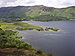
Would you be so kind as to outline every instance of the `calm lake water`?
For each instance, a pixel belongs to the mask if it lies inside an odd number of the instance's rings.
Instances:
[[[46,22],[32,21],[24,21],[22,22],[27,22],[28,23],[36,26],[47,27],[51,27],[60,29],[62,31],[57,32],[47,31],[43,31],[37,32],[39,31],[31,31],[33,30],[27,31],[29,30],[25,31],[20,31],[19,35],[23,36],[23,39],[21,40],[26,41],[33,45],[34,48],[41,50],[46,53],[51,53],[55,56],[75,56],[75,21],[52,21]]]

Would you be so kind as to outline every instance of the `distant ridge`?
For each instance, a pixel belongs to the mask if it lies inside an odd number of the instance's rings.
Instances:
[[[12,19],[17,18],[33,18],[37,19],[38,18],[43,19],[44,17],[46,18],[55,17],[53,19],[56,17],[60,17],[61,18],[62,17],[67,18],[71,18],[72,19],[73,18],[74,20],[75,16],[75,6],[71,6],[66,8],[59,8],[49,7],[41,5],[38,5],[34,6],[23,6],[9,7],[4,7],[0,8],[0,18],[6,18],[4,19],[10,18],[14,18]]]

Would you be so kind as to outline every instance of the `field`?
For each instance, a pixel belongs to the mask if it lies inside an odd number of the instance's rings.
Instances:
[[[26,23],[20,22],[8,23],[3,23],[5,22],[1,23],[0,24],[0,28],[4,29],[5,30],[31,30],[36,29],[40,29],[41,27],[30,25]]]

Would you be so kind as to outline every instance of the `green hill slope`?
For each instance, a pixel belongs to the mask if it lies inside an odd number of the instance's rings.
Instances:
[[[12,18],[10,19],[19,18],[20,20],[25,19],[26,19],[31,20],[29,19],[36,20],[64,20],[71,19],[75,19],[75,7],[73,6],[65,8],[58,8],[48,7],[41,5],[37,5],[39,6],[24,6],[10,7],[6,7],[0,8],[0,19],[7,19]]]

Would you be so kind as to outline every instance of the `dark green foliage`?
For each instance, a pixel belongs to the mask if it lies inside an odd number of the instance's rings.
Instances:
[[[43,52],[39,50],[38,50],[36,54],[42,54]]]
[[[42,28],[39,28],[35,30],[39,31],[44,31],[44,29]]]
[[[0,30],[2,30],[1,27]]]
[[[14,47],[18,48],[31,49],[32,49],[32,46],[29,44],[23,41],[19,40],[19,39],[23,37],[19,37],[17,36],[18,32],[9,30],[3,31],[5,30],[0,30],[0,48],[14,48]]]

